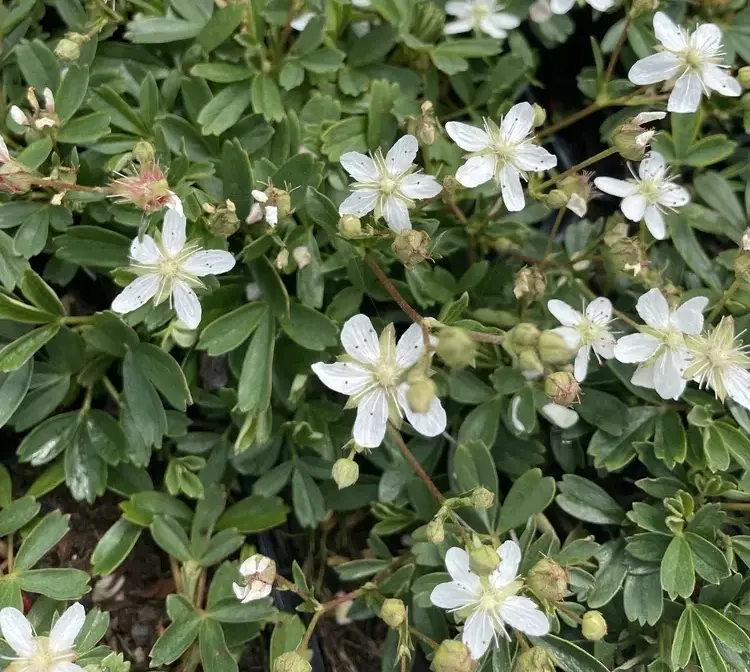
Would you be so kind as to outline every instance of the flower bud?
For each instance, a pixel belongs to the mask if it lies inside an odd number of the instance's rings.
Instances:
[[[417,413],[426,413],[429,409],[433,399],[435,398],[437,389],[435,384],[430,378],[423,378],[409,385],[407,392],[407,400],[411,410]]]
[[[534,118],[534,127],[537,128],[543,126],[546,121],[547,115],[546,110],[541,106],[534,102],[533,106]]]
[[[546,364],[550,365],[557,366],[567,363],[574,357],[575,351],[568,346],[563,338],[556,332],[550,330],[546,330],[541,333],[538,345],[538,349],[541,360]]]
[[[634,161],[640,161],[644,156],[648,145],[643,143],[644,129],[631,123],[626,123],[617,127],[613,134],[613,144],[619,153],[624,159]]]
[[[479,486],[472,491],[471,500],[473,506],[478,509],[488,509],[493,505],[495,497],[493,492],[483,486]]]
[[[519,365],[525,378],[528,380],[534,380],[540,378],[544,372],[544,366],[536,350],[529,348],[522,350],[519,354]]]
[[[359,474],[359,469],[358,465],[354,460],[347,458],[339,458],[334,464],[332,470],[332,476],[338,487],[339,490],[350,486],[357,482]]]
[[[312,260],[312,256],[310,252],[307,247],[303,246],[298,246],[293,249],[292,255],[297,264],[299,269],[306,267]]]
[[[546,195],[545,200],[546,205],[553,209],[557,209],[565,207],[568,202],[568,195],[560,189],[553,189]]]
[[[420,145],[424,145],[428,146],[432,145],[440,132],[440,125],[434,114],[434,109],[431,101],[424,101],[421,107],[421,114],[417,116],[408,118],[407,127],[408,133],[415,136],[418,140]]]
[[[602,614],[598,611],[589,611],[584,614],[582,621],[581,630],[584,638],[590,641],[599,641],[607,635],[607,624]]]
[[[499,565],[500,559],[495,549],[487,545],[481,545],[470,548],[469,555],[469,564],[471,571],[480,576],[487,576],[497,569]]]
[[[380,617],[390,628],[395,629],[399,627],[406,619],[406,609],[404,604],[400,599],[394,598],[389,598],[384,600],[380,613]]]
[[[634,0],[630,10],[630,17],[633,19],[643,14],[654,12],[658,8],[659,0]]]
[[[226,202],[218,207],[214,207],[207,203],[203,207],[204,210],[210,213],[206,223],[206,227],[211,234],[224,238],[228,238],[238,230],[240,225],[240,221],[236,214],[236,209],[234,203],[227,198]],[[205,206],[209,206],[208,210]]]
[[[409,28],[409,33],[425,43],[433,43],[439,39],[443,34],[443,29],[445,21],[445,15],[441,8],[434,3],[430,2],[416,3],[412,9],[411,16],[412,16]]]
[[[539,598],[553,602],[558,602],[562,600],[567,593],[568,583],[568,574],[567,570],[549,558],[541,558],[532,568],[529,572],[526,583]]]
[[[293,211],[291,204],[291,195],[286,191],[272,187],[268,190],[270,202],[277,208],[278,218],[281,219],[290,215]]]
[[[277,269],[281,271],[285,270],[287,268],[289,261],[289,252],[287,248],[282,248],[284,249],[280,250],[275,259],[274,263]]]
[[[312,668],[309,662],[295,651],[294,651],[281,654],[275,661],[273,667],[273,672],[311,672]]]
[[[393,252],[402,262],[407,268],[411,268],[417,264],[425,260],[430,258],[428,249],[429,243],[429,236],[425,231],[409,229],[398,233],[393,242],[391,248]]]
[[[586,171],[568,176],[560,181],[558,185],[559,189],[564,192],[567,198],[565,205],[568,209],[580,217],[586,216],[588,204],[592,198],[594,191],[591,185],[593,173]]]
[[[560,405],[567,406],[578,400],[580,391],[580,386],[578,382],[570,372],[564,371],[559,371],[548,375],[545,380],[544,389],[546,395],[552,402]]]
[[[132,151],[134,157],[140,164],[146,164],[155,160],[155,148],[151,143],[142,139],[137,142]]]
[[[513,672],[555,672],[555,664],[549,653],[543,648],[538,646],[534,646],[521,653],[517,660],[517,666]]]
[[[516,299],[523,299],[529,302],[533,301],[543,295],[546,288],[546,279],[544,273],[536,267],[525,266],[516,274],[513,291]]]
[[[425,532],[428,541],[434,544],[439,544],[443,542],[445,538],[445,534],[443,522],[439,517],[435,517],[427,524]]]
[[[537,345],[541,333],[537,326],[531,323],[520,323],[511,329],[508,335],[511,343],[519,349],[534,347]]]
[[[744,253],[746,254],[739,254],[735,259],[733,263],[733,268],[736,278],[745,281],[750,280],[750,254]]]
[[[76,61],[80,58],[81,52],[79,44],[67,38],[63,38],[57,44],[54,51],[55,55],[59,60],[71,62],[72,61]]]
[[[478,668],[478,663],[472,658],[466,645],[459,641],[455,640],[443,640],[436,651],[431,666],[432,672],[473,672]]]
[[[352,238],[361,235],[362,229],[361,221],[358,217],[351,215],[346,215],[341,217],[338,223],[338,230],[341,235],[346,238]]]
[[[451,367],[459,369],[473,364],[476,353],[476,344],[466,330],[454,327],[448,327],[440,330],[438,337],[438,343],[436,351],[440,358]]]
[[[745,89],[750,89],[750,66],[744,66],[738,69],[737,78],[744,90]]]
[[[609,258],[616,271],[627,273],[632,273],[635,278],[649,263],[646,249],[642,242],[639,238],[631,237],[624,237],[610,245],[609,254]]]

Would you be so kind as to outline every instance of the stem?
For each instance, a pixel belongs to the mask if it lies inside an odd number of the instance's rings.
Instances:
[[[545,264],[550,253],[554,242],[562,222],[565,212],[566,207],[561,207],[558,212],[552,229],[549,235],[544,254],[544,257],[541,264],[542,268]]]
[[[93,396],[93,387],[87,387],[86,390],[81,412],[85,414],[90,410]]]
[[[619,151],[614,147],[610,147],[606,149],[572,167],[559,175],[546,181],[536,188],[540,191],[555,184],[565,178],[607,157],[617,153]]]
[[[67,325],[74,324],[83,324],[88,322],[92,320],[93,315],[88,315],[84,316],[67,316],[62,318],[62,322]]]
[[[121,404],[119,394],[110,379],[105,375],[102,379],[102,383],[108,393],[118,406],[118,408]]]
[[[500,345],[504,342],[505,334],[497,334],[478,332],[470,331],[469,334],[474,341],[479,342],[485,343],[496,344]]]
[[[301,653],[305,651],[316,626],[324,611],[321,609],[314,613],[307,627],[307,629],[303,638],[296,649],[297,653]]]
[[[195,600],[195,606],[197,609],[201,609],[206,585],[206,571],[202,570],[198,580],[198,584],[196,589]]]
[[[443,199],[444,203],[449,207],[455,216],[462,225],[466,225],[468,223],[468,219],[465,215],[460,209],[453,199],[452,196],[444,192]]]
[[[595,101],[577,112],[572,114],[553,125],[544,129],[537,134],[537,138],[546,137],[555,133],[600,110],[603,106],[599,103]]]
[[[366,591],[362,588],[360,588],[335,598],[326,602],[321,605],[320,611],[324,613],[336,608],[337,606],[350,600],[353,600],[361,596]]]
[[[439,504],[443,504],[445,498],[428,475],[424,470],[419,462],[408,448],[399,431],[389,422],[388,425],[388,431],[406,459],[410,464],[415,472],[426,485],[428,489]]]
[[[417,639],[425,644],[429,646],[435,651],[439,646],[437,642],[421,632],[414,627],[409,627],[409,632]]]
[[[606,71],[604,83],[605,85],[609,82],[611,78],[622,47],[623,46],[632,20],[630,14],[628,14],[617,43],[611,55],[608,66]]]
[[[729,511],[750,511],[750,502],[722,502],[720,507],[724,510]]]
[[[46,178],[38,178],[28,177],[24,179],[30,184],[37,186],[54,188],[63,191],[76,191],[96,193],[109,193],[109,191],[102,187],[89,187],[82,185],[73,184],[58,180],[53,180]]]
[[[740,279],[735,279],[729,287],[725,290],[720,299],[714,307],[707,318],[707,322],[711,323],[718,315],[724,307],[727,302],[740,287],[741,283]]]
[[[14,537],[12,533],[7,536],[7,574],[11,574],[13,570],[14,554]]]

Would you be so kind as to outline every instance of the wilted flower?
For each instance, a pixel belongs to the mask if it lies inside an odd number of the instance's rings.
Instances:
[[[448,134],[459,147],[468,152],[467,161],[456,171],[456,180],[465,187],[476,187],[492,179],[500,184],[503,201],[508,211],[521,211],[526,204],[520,178],[526,179],[526,172],[540,172],[557,166],[557,158],[542,147],[534,144],[531,134],[534,124],[534,109],[529,103],[523,102],[514,105],[503,119],[499,127],[490,119],[484,119],[484,130],[459,122],[448,122],[445,127]]]
[[[542,599],[557,602],[563,600],[567,593],[569,575],[566,569],[551,559],[545,557],[538,561],[530,570],[527,579],[527,584],[536,595]]]
[[[445,6],[445,12],[457,19],[445,24],[444,31],[448,35],[468,32],[472,30],[484,33],[496,39],[504,39],[507,35],[507,31],[517,28],[520,24],[520,18],[512,14],[501,11],[504,5],[500,5],[494,0],[449,0]]]
[[[575,5],[576,0],[551,0],[551,9],[552,13],[560,15],[565,14]],[[604,12],[611,8],[615,4],[613,0],[586,0],[584,1],[597,11]]]
[[[236,208],[234,202],[227,198],[224,203],[217,206],[208,203],[204,203],[202,207],[208,216],[206,224],[206,228],[214,235],[225,238],[227,238],[236,232],[240,226],[240,221],[236,214]]]
[[[398,233],[397,234],[391,246],[392,251],[404,264],[406,268],[410,268],[430,258],[429,249],[429,236],[425,231],[419,230],[409,229]]]
[[[546,377],[544,387],[545,394],[553,403],[568,406],[578,400],[580,395],[580,386],[578,382],[570,372],[564,371],[559,371],[550,374]]]
[[[132,166],[110,185],[112,194],[123,202],[132,203],[148,214],[160,211],[166,207],[182,213],[182,203],[175,193],[169,189],[169,185],[164,173],[156,161],[144,161]]]
[[[339,458],[334,464],[332,468],[332,477],[338,488],[343,489],[349,487],[357,482],[359,475],[359,467],[355,461],[349,458]]]
[[[276,565],[274,561],[262,554],[255,554],[243,561],[239,568],[239,572],[243,578],[242,584],[233,583],[232,588],[235,595],[243,604],[266,597],[271,593],[276,574]]]
[[[289,651],[291,652],[284,653],[277,657],[274,663],[273,672],[311,672],[312,667],[308,661],[295,651]]]
[[[246,223],[251,224],[263,220],[270,226],[274,227],[278,224],[278,220],[287,216],[292,213],[291,202],[291,198],[289,192],[274,187],[271,185],[264,191],[255,189],[250,192],[255,202],[251,208],[249,215],[246,219]]]
[[[566,198],[564,206],[579,217],[585,217],[587,213],[588,203],[593,199],[597,192],[592,188],[591,184],[593,173],[588,171],[583,172],[568,176],[558,183],[557,188],[564,194]]]
[[[668,112],[691,113],[698,109],[703,94],[710,97],[710,91],[714,90],[725,96],[738,97],[743,91],[738,81],[725,72],[723,63],[724,53],[720,28],[714,24],[700,24],[693,33],[675,25],[665,13],[657,12],[654,17],[653,25],[656,38],[661,43],[663,50],[638,61],[631,67],[628,76],[632,83],[638,85],[648,85],[667,80],[677,79],[668,101]]]
[[[523,266],[515,276],[513,292],[515,297],[519,300],[523,299],[532,302],[543,294],[546,288],[546,278],[544,272],[538,268],[533,266]]]
[[[19,125],[32,128],[38,131],[42,131],[47,128],[57,128],[60,124],[60,120],[56,113],[55,102],[53,94],[49,88],[45,88],[43,92],[44,100],[44,108],[40,108],[40,106],[36,96],[34,87],[29,87],[27,94],[27,99],[32,110],[32,116],[30,117],[17,106],[13,105],[10,110],[11,118]]]
[[[196,243],[186,243],[186,217],[176,210],[169,210],[166,214],[159,244],[148,234],[133,240],[130,249],[131,269],[139,276],[124,289],[112,303],[112,310],[119,313],[128,313],[137,309],[153,298],[156,306],[168,298],[179,318],[189,329],[196,329],[201,319],[201,305],[193,289],[204,287],[201,277],[229,272],[235,265],[235,259],[231,253],[221,250],[203,250]]]

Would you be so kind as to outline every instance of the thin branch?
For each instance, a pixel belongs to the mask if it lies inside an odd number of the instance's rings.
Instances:
[[[388,431],[406,459],[410,464],[416,473],[425,484],[438,503],[442,505],[445,500],[445,498],[418,461],[408,448],[399,431],[389,422],[388,425]]]

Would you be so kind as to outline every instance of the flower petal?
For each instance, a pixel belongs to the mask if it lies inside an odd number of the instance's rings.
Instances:
[[[265,219],[267,223],[272,227],[276,226],[278,222],[278,206],[267,205],[265,208]]]
[[[610,300],[604,297],[597,297],[586,306],[585,315],[587,317],[596,323],[601,325],[605,325],[611,320],[612,314],[612,305]]]
[[[709,23],[699,24],[690,37],[690,44],[704,53],[720,49],[722,44],[722,36],[721,29],[715,24]]]
[[[148,265],[158,263],[163,257],[154,239],[149,234],[144,234],[141,240],[134,238],[130,247],[130,258],[137,263]]]
[[[598,357],[605,359],[612,359],[614,356],[614,348],[616,344],[616,339],[609,331],[603,330],[599,335],[591,344],[594,351]]]
[[[382,387],[377,387],[363,396],[357,408],[357,413],[353,429],[353,438],[358,445],[365,448],[376,448],[382,443],[386,430],[388,415],[388,402],[386,394]]]
[[[407,170],[413,165],[418,149],[418,140],[412,135],[405,135],[396,142],[386,155],[385,162],[387,170],[393,177],[401,174]]]
[[[686,386],[686,381],[682,376],[684,369],[684,359],[679,352],[669,349],[665,349],[663,353],[658,357],[654,365],[653,377],[655,390],[663,399],[679,399]]]
[[[533,107],[527,102],[515,103],[502,120],[500,127],[500,136],[509,143],[518,143],[527,137],[533,128],[534,120],[534,114]]]
[[[324,385],[337,392],[351,396],[359,394],[374,382],[373,373],[351,362],[339,362],[328,364],[317,362],[310,367]]]
[[[742,91],[742,87],[737,79],[728,74],[724,69],[714,64],[709,63],[703,66],[701,74],[704,83],[708,88],[712,89],[725,96],[734,97],[741,95]]]
[[[481,582],[478,576],[470,570],[469,554],[464,549],[457,547],[450,547],[446,553],[445,558],[445,565],[447,570],[453,581],[461,586],[466,590],[470,592],[477,592],[481,587]]]
[[[419,434],[429,437],[434,437],[442,434],[445,430],[447,423],[447,417],[439,398],[435,396],[431,399],[429,409],[424,413],[417,412],[412,410],[407,398],[407,393],[409,386],[409,382],[404,382],[398,387],[397,394],[399,404],[403,410],[409,423]]]
[[[671,208],[684,206],[690,201],[690,194],[684,187],[670,182],[664,185],[661,190],[657,202],[660,204]]]
[[[410,368],[423,356],[424,350],[424,337],[422,329],[419,324],[413,323],[400,338],[396,347],[395,360],[398,367],[404,370]]]
[[[579,324],[583,318],[581,314],[566,303],[557,299],[552,299],[547,302],[547,307],[551,314],[563,325],[569,327],[573,327]]]
[[[296,31],[302,31],[307,25],[310,21],[315,15],[313,12],[306,12],[301,14],[296,17],[290,22],[290,26]]]
[[[470,15],[472,10],[470,3],[465,0],[449,0],[445,5],[444,10],[447,14],[460,17]]]
[[[663,46],[672,51],[678,52],[685,48],[686,44],[683,33],[679,29],[675,23],[663,12],[658,12],[654,15],[653,22],[653,26],[656,38]]]
[[[350,318],[344,323],[341,333],[341,342],[347,354],[359,361],[365,363],[376,363],[380,358],[380,349],[378,336],[370,320],[366,315],[359,314]]]
[[[653,365],[640,364],[636,369],[631,378],[631,384],[649,389],[654,389],[653,370],[654,370]]]
[[[639,315],[647,325],[655,329],[663,330],[668,328],[669,322],[669,307],[666,299],[656,287],[652,289],[640,296],[636,304],[636,309]]]
[[[687,73],[678,78],[669,98],[667,111],[677,113],[693,113],[698,109],[703,91],[701,80],[697,75],[691,73]]]
[[[185,283],[181,281],[175,281],[172,292],[174,304],[174,308],[178,318],[182,321],[185,326],[190,329],[196,329],[200,323],[202,312],[201,306],[197,296],[193,290]]]
[[[464,18],[453,21],[447,22],[444,27],[444,34],[449,35],[462,33],[471,31],[474,26],[474,19],[470,17],[468,18]]]
[[[666,112],[660,111],[649,111],[645,112],[642,112],[635,116],[633,123],[637,126],[641,126],[647,123],[658,120],[663,120],[666,116]]]
[[[339,215],[353,215],[359,217],[366,215],[374,209],[378,200],[380,192],[377,190],[364,189],[354,191],[339,205]]]
[[[519,168],[527,171],[540,172],[557,166],[557,157],[544,148],[540,146],[532,144],[525,144],[518,148],[515,153],[515,165]]]
[[[551,0],[550,6],[552,13],[559,15],[565,14],[575,5],[575,0]]]
[[[549,420],[553,424],[563,429],[571,427],[578,421],[579,417],[577,412],[564,406],[552,403],[547,403],[540,410],[543,416]]]
[[[32,656],[35,652],[37,648],[31,625],[22,612],[12,607],[7,607],[0,610],[0,631],[7,644],[21,657],[27,658]]]
[[[666,164],[663,156],[659,153],[655,151],[647,153],[639,165],[639,177],[643,180],[652,180],[662,178],[666,170]]]
[[[480,21],[479,26],[479,30],[493,38],[499,40],[505,39],[507,36],[507,31],[493,23],[491,16],[485,16]]]
[[[467,605],[473,601],[474,595],[455,582],[446,582],[436,586],[432,591],[430,595],[431,602],[437,607],[448,610],[459,609]]]
[[[622,201],[620,206],[623,213],[626,217],[632,221],[642,221],[648,202],[645,196],[639,193],[638,193],[625,197]]]
[[[501,169],[499,175],[502,197],[505,207],[512,212],[517,212],[523,210],[525,206],[525,201],[523,189],[520,180],[520,175],[517,169],[510,164],[506,163]]]
[[[84,607],[79,603],[75,603],[65,610],[55,623],[50,631],[49,638],[49,646],[51,651],[56,652],[61,652],[71,650],[75,641],[83,626],[86,616]]]
[[[730,398],[750,411],[750,372],[738,367],[728,367],[724,372],[723,379],[724,385]]]
[[[470,157],[463,165],[458,168],[455,175],[456,180],[464,187],[471,188],[481,185],[490,180],[494,175],[496,167],[496,158],[492,155]]]
[[[499,608],[500,617],[508,624],[518,631],[530,636],[543,636],[549,633],[550,629],[549,620],[534,601],[527,597],[514,595],[507,598],[502,603]]]
[[[652,84],[666,80],[676,75],[682,65],[680,59],[669,51],[664,51],[646,57],[637,61],[630,69],[628,73],[628,78],[633,84],[640,85],[645,85]]]
[[[374,161],[369,157],[361,153],[352,151],[342,154],[340,158],[340,162],[343,168],[358,182],[373,182],[378,180],[378,173]]]
[[[580,347],[581,341],[581,332],[572,327],[562,326],[563,327],[558,327],[551,330],[552,332],[557,334],[562,337],[568,347],[575,352]]]
[[[708,303],[708,297],[697,296],[685,302],[670,315],[670,322],[684,333],[695,335],[699,334],[703,327],[704,319],[702,313],[705,309]]]
[[[623,180],[607,177],[597,177],[594,181],[595,186],[602,192],[623,198],[635,194],[637,191],[637,186],[631,182]]]
[[[489,18],[495,27],[506,31],[516,29],[521,23],[521,19],[516,15],[506,12],[493,12]]]
[[[502,587],[513,581],[517,577],[522,555],[520,547],[515,541],[507,540],[500,545],[496,551],[500,559],[500,563],[497,569],[491,574],[490,579],[493,586],[498,587]]]
[[[450,138],[462,149],[466,151],[473,152],[481,151],[489,146],[490,140],[488,135],[484,130],[461,122],[450,121],[445,124],[445,129]]]
[[[403,200],[393,195],[388,197],[383,205],[382,212],[384,218],[390,229],[398,233],[412,228],[407,207]]]
[[[495,637],[495,632],[490,614],[484,611],[474,611],[465,622],[462,636],[462,640],[469,650],[471,657],[475,660],[479,660],[486,652]]]
[[[51,666],[50,667],[47,672],[85,672],[85,669],[77,664],[70,662],[62,662],[60,663],[56,663]]]
[[[660,210],[654,205],[648,205],[644,212],[644,220],[649,231],[654,238],[658,240],[663,240],[666,236],[666,223]]]
[[[587,3],[592,7],[598,11],[604,12],[610,9],[614,4],[614,0],[587,0]]]
[[[10,161],[10,155],[6,144],[3,138],[0,136],[0,164],[6,163]]]
[[[111,306],[112,310],[117,313],[123,314],[131,312],[141,307],[148,301],[155,296],[159,288],[160,282],[160,277],[155,274],[148,274],[137,278],[122,290],[122,291],[114,300]]]
[[[219,250],[201,250],[191,255],[185,262],[182,267],[183,270],[193,275],[200,277],[208,275],[216,275],[228,272],[235,266],[236,261],[233,255],[227,251]]]
[[[174,257],[181,251],[185,244],[186,240],[186,217],[175,209],[169,209],[165,215],[162,230],[162,243],[166,252],[169,257]]]
[[[588,367],[592,346],[589,344],[584,344],[579,350],[574,361],[574,376],[577,381],[582,382],[584,381],[587,375]]]
[[[400,190],[403,195],[411,199],[420,199],[431,198],[439,194],[442,190],[442,186],[433,176],[420,173],[414,173],[403,178],[400,185]]]
[[[660,341],[653,336],[643,333],[637,333],[621,337],[617,342],[614,349],[614,355],[617,360],[624,363],[630,363],[643,362],[651,358],[656,352],[660,345]]]

